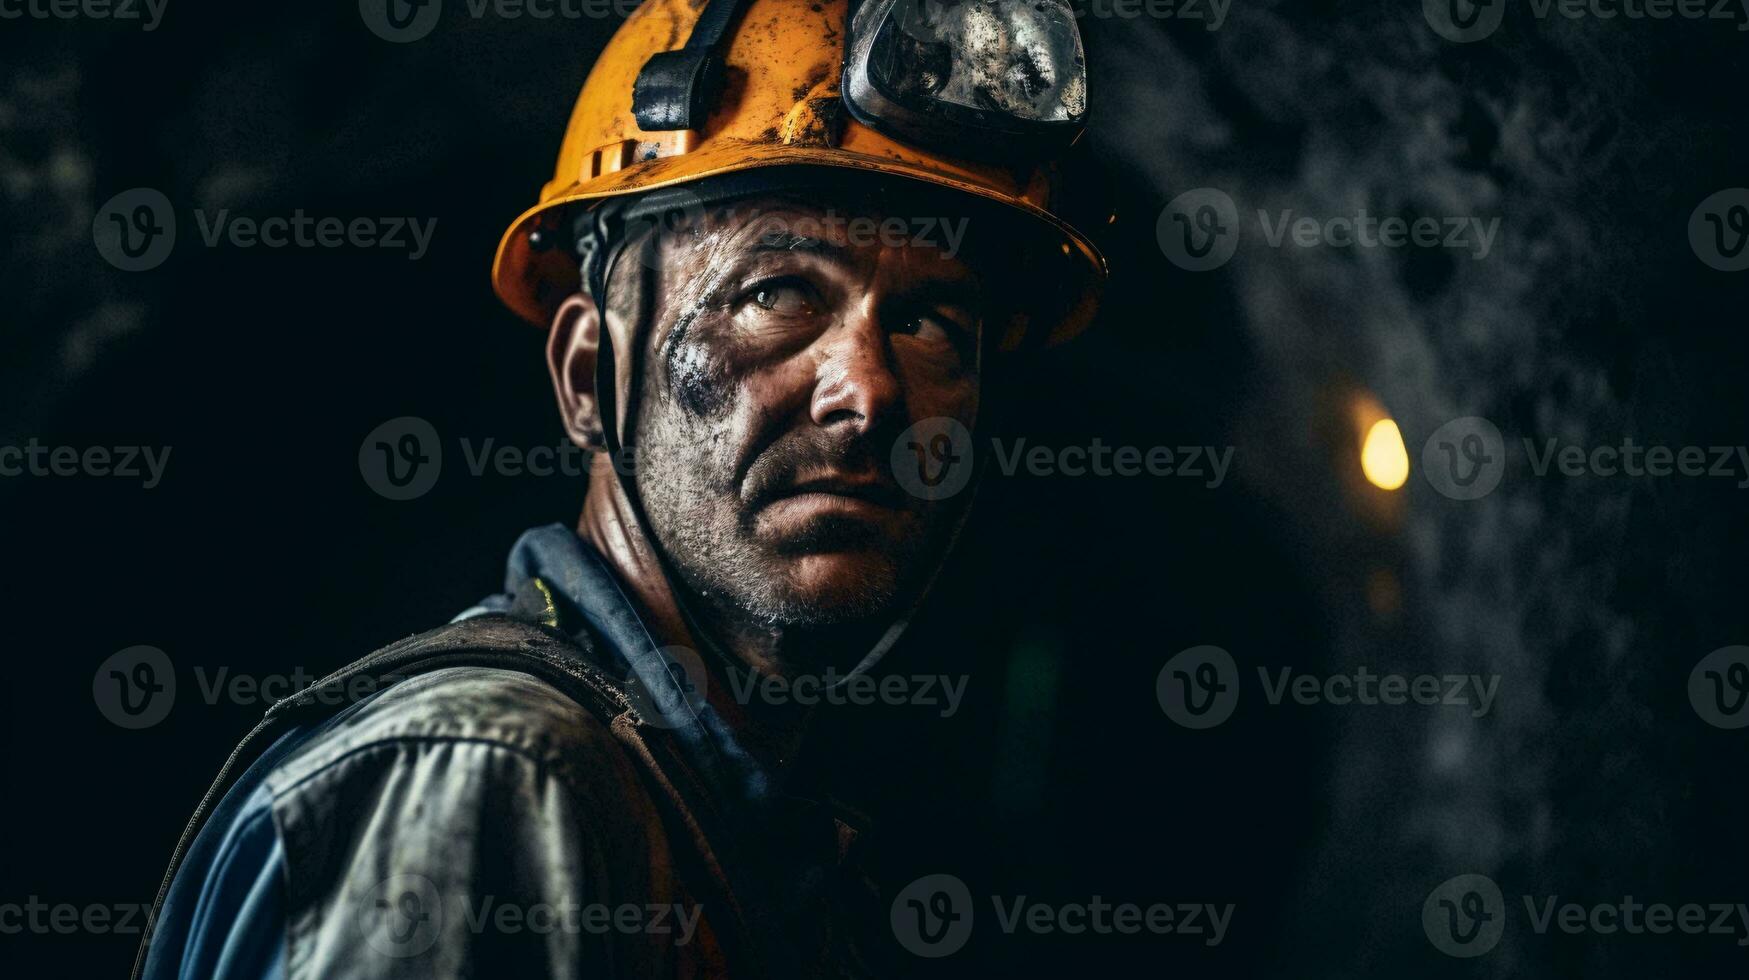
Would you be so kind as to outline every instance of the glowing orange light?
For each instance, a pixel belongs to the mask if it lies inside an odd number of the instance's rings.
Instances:
[[[1384,490],[1397,490],[1406,483],[1409,472],[1409,458],[1398,426],[1392,419],[1384,418],[1374,423],[1366,433],[1361,452],[1361,464],[1363,472],[1368,481]]]

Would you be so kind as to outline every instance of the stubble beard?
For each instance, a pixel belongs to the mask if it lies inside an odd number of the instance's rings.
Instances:
[[[693,419],[683,428],[670,419],[648,425],[635,452],[636,483],[652,533],[688,589],[720,615],[770,629],[840,627],[894,615],[930,537],[926,527],[916,540],[893,542],[863,522],[829,515],[816,518],[774,546],[759,540],[755,526],[758,515],[747,510],[736,487],[723,475],[734,472],[733,461],[724,457],[726,440],[712,438],[709,420]],[[798,581],[810,556],[853,553],[866,572],[819,590]],[[647,449],[657,445],[674,447],[666,450]]]

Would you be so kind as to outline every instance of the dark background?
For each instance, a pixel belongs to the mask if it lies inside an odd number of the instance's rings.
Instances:
[[[1454,502],[1420,478],[1421,445],[1446,420],[1480,414],[1517,440],[1735,446],[1749,440],[1743,391],[1745,276],[1708,269],[1687,244],[1688,215],[1712,192],[1749,183],[1742,98],[1748,36],[1719,21],[1539,20],[1516,4],[1495,36],[1464,46],[1439,39],[1412,2],[1238,3],[1217,32],[1183,19],[1086,19],[1095,118],[1076,167],[1117,213],[1100,231],[1115,277],[1097,330],[1059,353],[1004,366],[1005,428],[1041,445],[1236,446],[1229,480],[993,478],[945,585],[885,669],[970,674],[968,706],[952,720],[893,709],[835,717],[832,730],[882,823],[890,892],[925,873],[957,873],[974,891],[1048,901],[1237,902],[1227,942],[1211,950],[1186,937],[1002,937],[983,905],[972,945],[937,969],[1322,976],[1686,976],[1746,962],[1735,936],[1535,936],[1517,896],[1593,902],[1747,902],[1743,752],[1749,733],[1708,726],[1687,702],[1688,673],[1709,650],[1745,642],[1743,478],[1534,478],[1520,460],[1488,498]],[[614,21],[472,18],[454,1],[428,39],[389,45],[364,27],[355,4],[237,5],[173,0],[159,29],[79,20],[0,20],[0,444],[172,446],[165,480],[0,478],[7,734],[0,902],[148,903],[186,814],[262,705],[203,702],[195,673],[319,673],[449,617],[499,585],[503,552],[524,527],[574,519],[584,488],[576,480],[468,475],[457,440],[549,447],[561,440],[534,331],[497,306],[486,276],[496,238],[545,180],[573,98]],[[1250,207],[1328,214],[1500,216],[1495,253],[1479,262],[1439,249],[1269,249],[1249,239],[1219,272],[1185,274],[1163,259],[1154,222],[1170,198],[1211,185]],[[1268,706],[1253,667],[1344,672],[1499,674],[1495,709]],[[436,218],[431,251],[202,248],[192,209],[243,214]],[[1422,934],[1421,903],[1440,881],[1474,871],[1499,881],[1513,919],[1499,948],[1475,961],[1444,957]],[[1204,643],[1231,650],[1247,682],[1235,717],[1210,732],[1177,727],[1155,700],[1155,676],[1175,652]],[[92,218],[112,195],[136,186],[161,189],[178,207],[179,245],[163,267],[132,275],[108,266],[93,247]],[[451,454],[435,490],[412,502],[384,500],[361,479],[357,451],[371,428],[407,414],[431,421]],[[106,722],[91,695],[97,664],[136,643],[163,648],[175,664],[179,697],[167,721],[136,732]],[[7,976],[91,977],[126,971],[135,936],[0,935]],[[1351,407],[1372,397],[1400,422],[1416,473],[1393,495],[1359,481]]]

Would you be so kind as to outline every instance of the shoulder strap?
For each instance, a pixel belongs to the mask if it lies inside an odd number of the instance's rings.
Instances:
[[[587,648],[555,629],[491,614],[456,622],[395,642],[326,676],[300,692],[277,702],[233,750],[188,822],[176,846],[150,912],[131,976],[137,980],[142,974],[160,912],[185,855],[213,811],[239,778],[278,738],[297,724],[323,720],[388,684],[420,674],[455,666],[498,668],[530,674],[550,684],[609,725],[632,706],[611,678],[587,661]]]
[[[497,667],[529,674],[549,683],[607,723],[632,706],[617,684],[587,659],[590,649],[552,627],[520,621],[500,614],[489,614],[460,621],[393,643],[318,680],[309,687],[275,704],[267,713],[265,721],[291,723],[322,717],[351,702],[342,700],[350,690],[376,691],[386,683],[453,666]]]

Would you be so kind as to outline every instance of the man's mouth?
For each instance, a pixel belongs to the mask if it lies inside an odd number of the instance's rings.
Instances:
[[[874,473],[854,475],[830,474],[798,481],[773,493],[760,509],[798,509],[810,511],[831,511],[872,514],[881,511],[904,510],[907,502],[903,493],[896,485]]]

